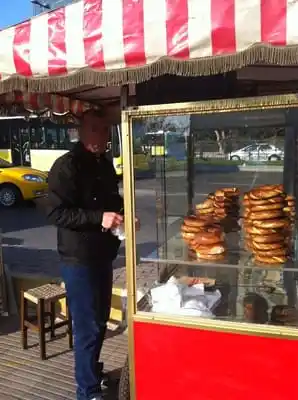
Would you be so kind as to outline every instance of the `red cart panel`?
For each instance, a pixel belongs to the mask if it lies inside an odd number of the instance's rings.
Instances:
[[[186,327],[171,326],[152,323],[134,322],[136,400],[168,400],[172,399],[203,400],[283,400],[297,398],[298,394],[297,380],[298,362],[298,340],[293,340],[204,330]]]

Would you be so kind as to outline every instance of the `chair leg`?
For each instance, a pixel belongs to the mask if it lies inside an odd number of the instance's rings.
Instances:
[[[24,291],[21,291],[21,335],[22,347],[24,350],[28,348],[28,329],[26,325],[25,327],[25,321],[27,320],[28,316],[28,302],[26,298],[24,296]]]
[[[72,318],[69,309],[68,304],[66,299],[66,316],[68,324],[67,327],[67,331],[69,343],[69,349],[73,349],[73,329]]]
[[[46,348],[45,327],[45,303],[43,299],[38,300],[37,309],[37,313],[39,338],[40,350],[40,356],[42,360],[46,360]]]
[[[53,302],[51,302],[50,305],[50,338],[53,339],[55,338],[55,311],[56,311],[55,307],[55,303]]]

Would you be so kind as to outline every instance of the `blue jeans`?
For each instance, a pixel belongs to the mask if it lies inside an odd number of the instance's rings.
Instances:
[[[89,400],[101,393],[101,389],[98,368],[98,362],[105,335],[107,322],[109,318],[111,303],[113,279],[113,270],[111,262],[99,263],[95,266],[77,265],[66,263],[62,263],[61,268],[61,274],[65,283],[69,308],[73,320],[74,338],[75,374],[77,385],[77,400]]]

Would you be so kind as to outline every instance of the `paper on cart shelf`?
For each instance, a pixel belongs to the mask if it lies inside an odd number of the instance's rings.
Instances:
[[[178,303],[168,302],[163,302],[161,303],[156,303],[152,305],[152,307],[151,311],[156,313],[175,314],[179,313],[181,309],[181,307],[176,304]]]
[[[152,305],[152,312],[159,313],[170,314],[190,316],[195,316],[205,318],[214,318],[214,315],[200,302],[193,299],[189,301],[182,307],[178,307],[171,302],[157,303]]]
[[[182,289],[182,293],[183,297],[195,297],[204,295],[205,291],[204,288],[204,284],[199,283],[192,286],[187,286],[187,285]]]
[[[216,292],[218,291],[211,293],[206,293],[206,291],[203,295],[195,296],[185,296],[183,293],[182,300],[182,306],[183,306],[188,302],[194,300],[198,301],[206,307],[207,309],[212,310],[214,309],[221,297],[220,291]]]
[[[188,308],[190,309],[181,308],[176,310],[166,309],[162,309],[156,308],[158,309],[152,309],[152,312],[167,314],[179,315],[188,316],[193,316],[203,318],[214,318],[214,316],[212,313],[208,311],[204,311],[196,309]]]
[[[178,287],[183,288],[185,285],[184,284],[179,282],[174,276],[171,276],[168,281],[167,281],[165,285],[170,284],[172,284],[178,286]]]
[[[210,310],[208,309],[204,303],[204,299],[201,295],[202,300],[194,298],[185,302],[182,307],[180,311],[181,314],[186,315],[196,315],[202,317],[213,318],[214,316]]]
[[[213,291],[214,292],[205,291],[204,283],[199,283],[192,286],[182,283],[174,277],[171,277],[166,284],[162,284],[151,289],[150,293],[151,297],[151,311],[156,313],[177,314],[175,315],[195,316],[209,318],[215,318],[212,312],[220,300],[221,294],[219,290]]]
[[[216,317],[209,311],[207,310],[203,310],[192,308],[181,308],[178,314],[176,315],[193,316],[194,316],[202,318],[210,318],[212,319]]]
[[[203,311],[195,309],[181,309],[180,312],[181,315],[190,316],[196,316],[202,318],[214,318],[214,316],[211,312],[207,311]]]
[[[182,292],[183,286],[176,283],[172,281],[170,283],[169,280],[166,284],[162,285],[156,287],[151,290],[151,295],[152,305],[160,304],[162,308],[167,304],[171,305],[171,309],[177,309],[181,307],[182,299]]]

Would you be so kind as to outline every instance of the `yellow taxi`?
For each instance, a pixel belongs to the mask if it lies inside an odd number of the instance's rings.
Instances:
[[[47,178],[47,173],[27,167],[20,166],[18,167],[14,167],[0,161],[0,207],[12,207],[22,201],[33,200],[37,198],[46,196],[48,187]]]

